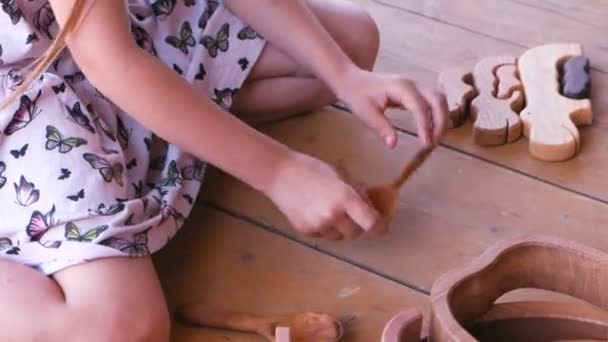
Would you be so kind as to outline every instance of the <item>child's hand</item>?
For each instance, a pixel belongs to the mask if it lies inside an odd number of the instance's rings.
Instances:
[[[447,102],[444,94],[422,87],[411,80],[397,75],[381,75],[354,68],[340,81],[336,92],[339,99],[349,105],[354,114],[360,118],[380,135],[388,146],[392,148],[396,145],[397,139],[396,133],[385,115],[385,111],[391,107],[411,110],[414,115],[418,130],[418,135],[422,143],[426,145],[437,145],[446,127],[447,113]]]
[[[288,219],[296,230],[309,237],[319,237],[336,240],[357,238],[366,231],[379,228],[381,221],[379,213],[372,207],[367,198],[343,180],[334,169],[321,161],[305,155],[294,152],[278,169],[274,184],[265,193],[277,206]]]

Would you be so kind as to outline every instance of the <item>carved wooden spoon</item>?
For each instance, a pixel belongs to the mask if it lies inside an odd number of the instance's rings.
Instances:
[[[396,211],[398,206],[400,189],[405,182],[423,163],[434,149],[434,146],[420,148],[419,150],[408,164],[407,163],[402,172],[397,179],[390,183],[368,188],[367,193],[368,196],[373,205],[387,221],[391,219]]]
[[[289,329],[291,342],[336,342],[343,336],[343,327],[340,322],[327,314],[315,313],[305,313],[285,315],[263,316],[238,312],[228,312],[214,309],[202,304],[189,304],[178,309],[177,314],[179,320],[185,323],[215,328],[259,334],[271,342],[275,342],[275,334],[278,327],[285,327]]]

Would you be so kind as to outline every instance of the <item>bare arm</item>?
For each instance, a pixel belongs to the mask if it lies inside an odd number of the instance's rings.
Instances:
[[[411,80],[401,75],[378,75],[364,71],[357,67],[340,48],[306,4],[306,0],[225,0],[227,7],[244,20],[276,47],[289,55],[302,65],[306,66],[329,86],[339,99],[351,106],[354,114],[358,116],[381,136],[388,146],[395,147],[397,140],[397,134],[384,114],[388,106],[412,110],[416,121],[420,138],[424,144],[438,144],[445,127],[446,107],[444,96],[430,89],[425,89]]]
[[[275,177],[274,172],[290,153],[286,147],[259,133],[206,99],[173,71],[135,45],[129,29],[124,0],[86,0],[91,7],[87,15],[67,41],[68,46],[76,61],[93,85],[111,100],[141,123],[166,140],[244,181],[259,190],[266,191]],[[75,0],[50,0],[59,24],[64,23]]]

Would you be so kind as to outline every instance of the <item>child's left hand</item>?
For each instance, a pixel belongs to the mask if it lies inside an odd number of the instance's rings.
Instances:
[[[434,90],[423,87],[411,80],[398,75],[383,75],[370,72],[360,69],[353,69],[342,79],[337,88],[336,92],[339,100],[345,102],[360,119],[377,132],[386,144],[391,148],[395,147],[397,140],[396,132],[385,115],[385,111],[389,108],[399,108],[405,110],[410,109],[413,113],[417,126],[419,138],[424,145],[437,145],[445,130],[448,110],[445,95]]]

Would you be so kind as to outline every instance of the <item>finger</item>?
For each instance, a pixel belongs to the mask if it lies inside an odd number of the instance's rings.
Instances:
[[[361,197],[355,192],[354,193],[353,198],[345,203],[345,207],[346,213],[352,220],[358,226],[365,231],[369,231],[375,227],[380,219],[379,213],[369,204]]]
[[[433,121],[433,131],[432,135],[433,139],[433,145],[438,145],[442,136],[445,131],[447,125],[448,107],[446,98],[443,93],[438,93],[430,90],[426,90],[421,93],[427,100],[431,107],[431,113]]]
[[[337,231],[346,239],[352,240],[358,238],[364,231],[354,223],[349,217],[344,214],[337,219],[334,226]]]
[[[388,220],[384,219],[383,219],[378,222],[374,228],[370,230],[370,235],[373,237],[381,237],[387,234],[389,229],[388,224]]]
[[[412,112],[416,122],[419,137],[423,144],[427,145],[431,144],[430,136],[431,127],[430,112],[429,105],[424,97],[420,93],[416,87],[411,81],[401,81],[398,88],[389,93],[391,100],[402,104],[403,107],[408,109]]]
[[[396,146],[397,139],[397,135],[396,131],[393,127],[388,119],[385,115],[380,107],[372,105],[371,106],[361,109],[365,112],[359,114],[360,116],[368,126],[372,129],[382,138],[384,142],[388,147],[392,148]]]
[[[330,227],[322,233],[322,238],[327,240],[336,241],[340,241],[344,239],[344,236],[338,231],[332,227]]]

